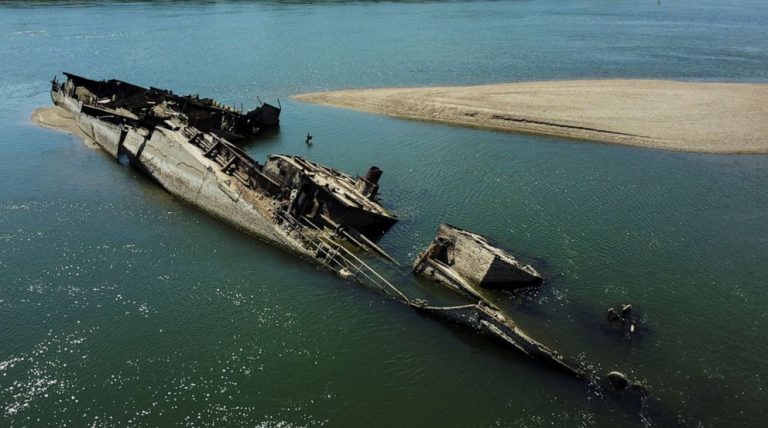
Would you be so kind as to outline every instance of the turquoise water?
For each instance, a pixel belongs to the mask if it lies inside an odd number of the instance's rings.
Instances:
[[[74,425],[431,426],[763,426],[768,384],[767,341],[768,157],[673,153],[510,134],[407,121],[293,102],[289,97],[299,92],[356,87],[439,85],[550,79],[625,77],[768,82],[768,3],[750,0],[686,2],[625,1],[401,2],[155,2],[3,2],[0,6],[0,271],[0,426]],[[655,400],[644,406],[607,396],[463,330],[444,325],[256,241],[184,205],[138,174],[68,135],[40,129],[28,122],[33,108],[50,104],[47,80],[63,70],[212,96],[231,104],[254,107],[256,96],[284,104],[283,129],[246,149],[258,159],[270,153],[298,154],[356,174],[374,164],[383,168],[382,200],[401,220],[380,243],[405,264],[427,243],[441,221],[484,233],[534,264],[548,279],[540,292],[502,297],[502,304],[531,335],[602,372],[617,368],[648,384]],[[631,301],[644,319],[640,336],[631,341],[608,333],[600,322],[607,307]],[[405,276],[401,282],[414,293],[426,293]],[[315,136],[312,148],[303,143],[307,131]]]

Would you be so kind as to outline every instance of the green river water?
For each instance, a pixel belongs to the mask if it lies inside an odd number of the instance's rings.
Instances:
[[[372,426],[562,426],[765,426],[768,397],[768,290],[768,157],[676,153],[512,134],[401,120],[290,101],[294,93],[345,88],[440,85],[557,79],[632,77],[716,81],[768,82],[768,4],[761,0],[692,2],[543,0],[483,2],[0,2],[0,426]],[[258,160],[272,153],[296,154],[354,174],[376,165],[383,169],[381,202],[402,219],[379,243],[406,266],[429,241],[442,221],[486,235],[540,269],[547,280],[538,292],[502,295],[501,304],[530,335],[600,372],[618,369],[647,384],[653,398],[641,405],[598,391],[467,331],[431,319],[251,238],[183,204],[137,172],[82,144],[76,137],[35,127],[28,119],[35,108],[50,104],[48,81],[61,70],[210,96],[232,105],[256,106],[256,97],[283,105],[282,128],[245,148]],[[631,301],[643,319],[639,336],[631,340],[607,332],[602,322],[607,307]],[[415,294],[435,291],[413,282],[403,270],[402,287]],[[314,146],[303,144],[307,131],[314,135]]]

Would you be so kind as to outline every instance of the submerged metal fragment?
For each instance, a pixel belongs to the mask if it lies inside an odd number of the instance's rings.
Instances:
[[[557,352],[532,338],[513,321],[499,309],[491,306],[481,300],[476,304],[448,307],[423,306],[413,305],[418,309],[429,313],[434,316],[449,320],[471,328],[504,344],[512,347],[526,356],[546,362],[579,378],[587,376],[587,372],[578,364],[565,358]]]

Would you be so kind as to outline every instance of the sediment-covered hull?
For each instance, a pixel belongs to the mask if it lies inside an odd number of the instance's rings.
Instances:
[[[154,179],[168,191],[190,204],[247,232],[264,240],[295,252],[306,253],[304,248],[275,223],[271,213],[272,208],[271,200],[249,189],[231,177],[222,177],[220,172],[214,170],[201,152],[195,152],[178,132],[157,128],[146,141],[140,133],[133,131],[129,133],[124,144],[125,149],[132,161],[139,165]]]
[[[152,130],[121,125],[81,111],[82,105],[75,100],[60,93],[51,95],[56,104],[72,112],[79,128],[108,154],[116,159],[120,155],[126,155],[134,165],[141,169],[168,191],[186,202],[263,240],[294,252],[309,255],[306,249],[275,222],[271,215],[273,207],[270,199],[247,187],[233,178],[217,170],[216,165],[196,147],[188,143],[188,139],[179,131],[157,127]]]

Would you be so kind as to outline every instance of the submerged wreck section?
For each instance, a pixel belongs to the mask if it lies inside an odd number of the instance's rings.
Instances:
[[[532,338],[528,334],[518,327],[516,323],[498,309],[482,301],[475,304],[447,307],[421,306],[415,305],[417,309],[436,317],[450,320],[454,322],[471,328],[506,345],[511,347],[528,357],[540,360],[579,378],[588,376],[586,370],[576,363],[565,358],[557,352]]]
[[[449,320],[471,328],[502,343],[512,347],[526,356],[544,361],[577,377],[583,377],[587,374],[585,370],[531,337],[481,293],[483,289],[510,289],[540,285],[543,280],[533,267],[519,263],[512,255],[491,245],[481,236],[454,226],[443,224],[438,227],[437,235],[425,251],[419,254],[413,266],[413,274],[427,277],[452,290],[477,302],[469,305],[442,307],[415,304],[417,308],[434,316]]]
[[[414,273],[431,278],[455,290],[475,298],[483,299],[481,289],[501,289],[508,290],[522,287],[537,286],[542,283],[542,277],[532,266],[522,264],[513,256],[505,251],[490,244],[486,238],[471,232],[444,223],[438,227],[436,236],[425,251],[419,254],[413,266]]]
[[[54,98],[54,103],[69,102],[74,104],[69,110],[80,109],[79,105],[114,110],[150,125],[156,125],[167,120],[173,120],[182,125],[192,126],[204,132],[211,132],[231,140],[239,140],[252,138],[267,129],[278,127],[281,108],[265,103],[251,111],[244,112],[230,106],[224,105],[212,99],[202,98],[196,95],[179,96],[170,91],[151,87],[146,88],[118,80],[96,81],[70,73],[64,73],[68,80],[61,84],[56,78],[52,82],[52,95],[62,94],[58,101]]]

